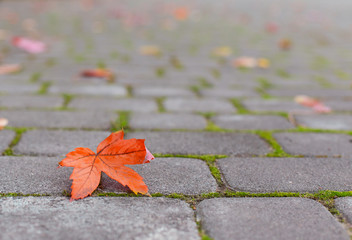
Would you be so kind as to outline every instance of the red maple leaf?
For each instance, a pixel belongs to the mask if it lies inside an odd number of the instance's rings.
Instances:
[[[101,172],[106,173],[109,177],[130,188],[135,193],[148,194],[148,188],[139,174],[130,168],[123,165],[131,165],[147,163],[155,157],[145,148],[144,139],[123,139],[124,134],[122,130],[117,132],[112,134],[100,143],[97,149],[97,154],[88,148],[77,148],[73,151],[67,154],[65,158],[59,163],[59,167],[75,167],[69,179],[73,180],[71,188],[71,201],[87,197],[98,187],[101,177]]]

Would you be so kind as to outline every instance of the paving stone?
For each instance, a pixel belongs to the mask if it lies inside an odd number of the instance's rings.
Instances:
[[[15,137],[15,133],[13,131],[7,130],[1,130],[0,133],[0,154],[6,149],[8,148],[11,142],[14,138]]]
[[[348,240],[349,236],[342,226],[329,212],[326,208],[314,200],[301,198],[217,198],[202,201],[197,207],[197,219],[201,221],[201,224],[210,237],[219,240],[236,239],[251,240],[256,239],[260,240],[285,239],[289,240],[300,239],[314,240],[319,239],[331,240],[336,239],[343,240]]]
[[[127,138],[141,138],[146,139],[146,145],[150,151],[154,153],[173,154],[217,154],[249,156],[252,155],[262,155],[270,152],[270,148],[266,142],[265,142],[257,136],[252,134],[232,133],[201,132],[200,132],[136,132],[132,133],[128,133]]]
[[[299,126],[300,125],[306,127],[319,129],[338,130],[352,130],[352,116],[350,115],[295,115],[295,118]]]
[[[289,129],[294,127],[289,121],[282,117],[278,116],[274,116],[266,115],[268,116],[260,115],[220,115],[212,118],[215,124],[222,128],[229,129],[257,129],[264,130],[285,129]]]
[[[13,93],[17,94],[26,93],[36,93],[40,88],[40,86],[39,85],[29,84],[6,84],[0,83],[0,93]]]
[[[286,152],[294,155],[317,156],[352,156],[352,136],[341,134],[317,133],[277,133],[273,135]]]
[[[191,114],[181,114],[183,113],[175,114],[170,113],[152,114],[146,114],[136,113],[131,115],[129,122],[129,127],[136,129],[182,129],[204,129],[207,124],[205,118],[199,115]]]
[[[352,112],[352,101],[348,101],[330,100],[326,100],[328,101],[324,101],[325,105],[329,106],[333,111],[348,111]]]
[[[229,102],[224,100],[214,99],[196,99],[174,98],[170,98],[165,100],[164,105],[167,111],[178,112],[205,112],[228,113],[232,113],[236,112],[236,110],[234,106]]]
[[[122,86],[118,85],[82,85],[76,86],[71,84],[69,85],[62,85],[64,86],[56,85],[50,87],[49,92],[52,93],[66,93],[70,94],[89,95],[95,95],[100,96],[98,95],[107,96],[123,97],[127,96],[128,93],[126,88]]]
[[[163,87],[159,85],[160,86],[153,86],[135,87],[133,90],[133,95],[139,97],[193,97],[194,95],[190,90],[185,88],[169,87]]]
[[[74,150],[74,148],[79,147],[87,147],[95,151],[99,143],[103,140],[110,135],[110,132],[98,131],[75,131],[43,130],[33,130],[27,132],[23,134],[21,139],[17,146],[15,146],[15,153],[27,155],[46,155],[50,156],[55,155],[65,155],[69,152]]]
[[[4,198],[0,199],[0,208],[3,212],[0,216],[0,239],[26,239],[30,240],[39,239],[55,239],[59,240],[70,239],[164,239],[200,239],[197,228],[191,208],[184,202],[176,199],[158,198],[87,198],[82,200],[71,202],[67,198],[61,197],[25,197],[21,198]]]
[[[111,112],[95,111],[74,112],[70,111],[31,111],[24,110],[20,111],[0,111],[0,114],[5,117],[9,120],[9,126],[18,127],[30,127],[53,128],[66,128],[89,129],[99,129],[108,130],[111,126],[111,122],[117,119],[117,115]]]
[[[252,90],[246,89],[239,89],[219,88],[212,88],[210,89],[204,89],[200,91],[200,94],[205,97],[227,98],[249,97],[254,97],[258,96],[258,94]]]
[[[335,199],[335,205],[336,207],[343,216],[346,217],[347,221],[350,223],[352,223],[352,197],[342,197],[344,198],[339,198]]]
[[[217,161],[226,182],[233,189],[241,191],[258,192],[315,192],[323,190],[350,191],[352,188],[352,179],[349,177],[352,170],[352,160],[345,158],[225,158]]]
[[[281,89],[276,89],[268,90],[268,94],[278,97],[293,97],[299,95],[306,95],[312,97],[318,97],[323,99],[330,98],[342,99],[343,98],[352,96],[352,90],[348,89],[317,89],[307,88],[303,89],[283,88],[279,88]]]
[[[152,100],[144,99],[125,99],[103,98],[85,98],[77,98],[73,99],[69,106],[69,107],[81,109],[90,109],[88,110],[94,109],[122,111],[143,112],[157,112],[158,108],[156,102]]]
[[[51,96],[31,95],[3,95],[5,96],[0,96],[0,107],[13,108],[22,108],[20,109],[29,108],[54,108],[61,107],[63,103],[63,98],[58,96]]]
[[[190,195],[196,195],[211,192],[216,192],[217,188],[217,184],[215,180],[212,176],[206,163],[201,160],[184,158],[157,158],[147,164],[129,166],[139,173],[143,177],[145,182],[148,187],[150,193],[161,193],[165,194],[178,193]],[[100,188],[104,191],[109,192],[121,192],[126,190],[122,185],[104,175]]]
[[[266,112],[283,112],[300,111],[304,110],[305,111],[310,111],[309,109],[298,104],[292,101],[275,100],[269,99],[271,100],[255,99],[250,99],[242,101],[243,106],[249,110],[251,111]]]

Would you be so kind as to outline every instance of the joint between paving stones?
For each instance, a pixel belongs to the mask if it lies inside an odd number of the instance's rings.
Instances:
[[[112,132],[116,132],[117,131],[122,130],[127,133],[128,132],[130,131],[129,122],[131,113],[129,112],[131,111],[117,111],[118,115],[118,117],[115,121],[111,123],[111,127],[110,131]]]
[[[44,95],[48,93],[48,91],[49,87],[53,84],[50,82],[43,82],[40,87],[37,93],[39,95]]]
[[[29,128],[20,128],[6,127],[6,129],[11,130],[15,132],[15,136],[14,138],[9,145],[9,147],[3,151],[2,155],[5,156],[19,156],[14,154],[13,149],[19,142],[21,140],[22,134],[29,130]]]

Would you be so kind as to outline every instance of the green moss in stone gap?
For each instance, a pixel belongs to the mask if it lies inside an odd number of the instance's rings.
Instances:
[[[157,104],[159,113],[161,113],[166,112],[166,110],[164,106],[164,103],[165,97],[159,97],[155,99]]]
[[[201,97],[201,92],[200,94],[201,87],[200,87],[197,85],[193,85],[188,88],[198,97]]]
[[[254,133],[258,135],[269,143],[273,149],[272,152],[267,154],[266,156],[269,157],[295,157],[285,152],[276,140],[273,138],[272,133],[271,131],[263,131],[257,130],[259,131],[253,131]]]
[[[32,74],[29,79],[29,82],[34,83],[38,82],[41,78],[41,74],[42,75],[40,72],[36,72]]]
[[[6,127],[5,129],[11,130],[15,132],[15,134],[16,134],[14,138],[7,149],[6,148],[2,154],[2,155],[7,156],[14,156],[13,149],[13,147],[17,145],[21,138],[23,133],[24,133],[30,129],[28,128],[22,128]]]
[[[50,82],[43,82],[41,86],[40,87],[40,88],[37,93],[37,94],[42,95],[47,94],[49,87],[53,84]]]
[[[129,126],[130,112],[128,111],[118,111],[118,117],[116,121],[112,123],[112,126],[110,130],[111,132],[115,132],[121,130],[121,129],[128,133],[129,129],[130,131]]]
[[[237,114],[249,114],[250,112],[250,111],[246,109],[239,99],[233,98],[231,99],[230,100],[230,101],[232,104],[237,110]]]

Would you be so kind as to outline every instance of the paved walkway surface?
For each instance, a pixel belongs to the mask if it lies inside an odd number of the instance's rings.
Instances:
[[[331,1],[281,1],[227,0],[217,1],[95,1],[91,0],[71,1],[6,1],[0,1],[0,64],[21,63],[24,68],[20,73],[0,76],[0,117],[9,119],[9,124],[0,134],[0,239],[315,239],[350,239],[352,218],[352,8],[351,0]],[[71,168],[56,168],[64,155],[77,147],[95,148],[111,131],[125,129],[127,138],[144,138],[149,149],[157,157],[151,163],[132,167],[144,178],[153,197],[136,197],[125,187],[103,175],[101,183],[92,197],[69,203]],[[41,40],[48,44],[48,51],[38,54],[29,54],[11,45],[12,36],[24,36]],[[329,114],[320,114],[293,101],[296,95],[305,95],[319,99],[333,111]],[[114,82],[103,79],[80,77],[82,70],[106,67],[117,75]],[[247,69],[233,67],[233,60],[242,56],[261,58],[261,66]]]

